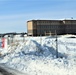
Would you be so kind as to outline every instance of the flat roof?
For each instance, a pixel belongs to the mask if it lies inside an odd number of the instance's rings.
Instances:
[[[70,19],[58,20],[41,20],[37,19],[39,20],[30,20],[26,22],[37,21],[76,21],[75,19]]]

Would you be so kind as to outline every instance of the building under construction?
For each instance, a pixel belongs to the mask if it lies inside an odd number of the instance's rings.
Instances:
[[[65,34],[75,34],[76,32],[76,20],[29,20],[31,21],[27,21],[27,32],[29,37],[29,35],[32,36],[39,36],[42,35],[40,36],[50,35],[54,35],[55,33],[55,31],[58,35]]]

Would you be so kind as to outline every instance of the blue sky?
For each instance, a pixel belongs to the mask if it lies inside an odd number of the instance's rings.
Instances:
[[[70,19],[72,16],[75,20],[76,18],[76,0],[0,0],[0,33],[13,32],[27,32],[27,22],[28,20],[37,19],[35,20],[40,19]]]

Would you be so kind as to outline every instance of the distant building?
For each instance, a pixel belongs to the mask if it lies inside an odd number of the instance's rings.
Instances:
[[[31,21],[27,21],[27,31],[28,35],[34,36],[38,36],[42,35],[40,36],[50,35],[54,35],[55,33],[55,31],[58,35],[65,34],[75,34],[76,32],[76,20],[29,20]]]

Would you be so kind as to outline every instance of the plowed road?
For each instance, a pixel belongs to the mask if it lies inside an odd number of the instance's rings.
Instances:
[[[0,68],[0,75],[15,75],[7,71],[1,67]]]
[[[2,65],[0,65],[0,75],[27,75],[29,74],[22,73],[18,71],[7,67]]]

